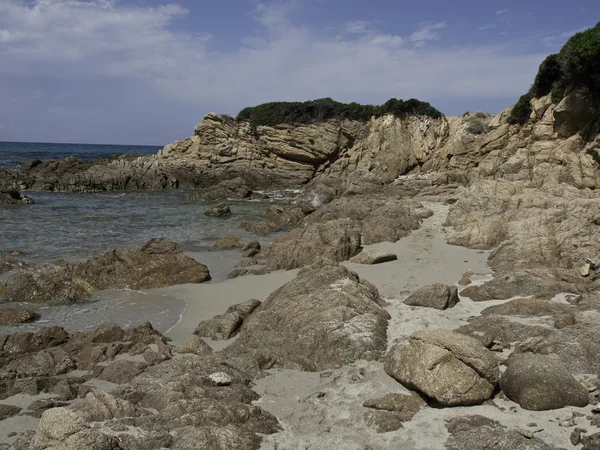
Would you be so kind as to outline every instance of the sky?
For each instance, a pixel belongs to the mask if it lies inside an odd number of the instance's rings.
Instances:
[[[209,111],[234,115],[244,107],[271,101],[301,101],[329,97],[339,101],[381,104],[391,97],[427,101],[447,115],[459,115],[467,111],[486,111],[494,113],[513,104],[530,86],[540,63],[548,54],[557,52],[572,34],[595,25],[600,19],[599,0],[460,1],[336,0],[172,0],[0,0],[0,141],[105,143],[164,145],[193,134],[193,128]]]

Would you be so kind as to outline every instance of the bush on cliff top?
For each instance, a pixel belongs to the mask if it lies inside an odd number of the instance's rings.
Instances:
[[[562,48],[559,53],[548,56],[541,64],[537,75],[530,91],[531,95],[536,98],[552,93],[554,102],[560,101],[567,88],[586,88],[595,95],[594,100],[600,105],[600,21],[596,26],[572,36]]]
[[[560,103],[567,89],[586,89],[591,92],[596,105],[600,110],[600,21],[596,26],[572,36],[557,54],[551,54],[541,63],[533,84],[528,93],[522,96],[515,105],[509,118],[509,123],[517,123],[522,125],[528,121],[531,113],[531,99],[551,94],[553,103]]]
[[[413,99],[405,101],[392,98],[381,106],[367,105],[362,105],[354,102],[347,104],[335,101],[330,98],[325,98],[306,102],[274,102],[262,104],[254,107],[248,107],[240,111],[236,119],[240,121],[249,120],[252,126],[270,126],[282,124],[306,124],[320,122],[332,119],[344,119],[362,121],[367,121],[373,116],[379,116],[387,114],[392,114],[398,117],[404,117],[408,115],[424,115],[439,119],[443,115],[428,103]]]

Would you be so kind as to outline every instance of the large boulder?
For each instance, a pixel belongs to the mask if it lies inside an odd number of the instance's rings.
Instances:
[[[363,249],[359,254],[353,257],[350,261],[354,263],[361,264],[366,264],[370,265],[383,263],[393,261],[398,259],[397,255],[392,252],[388,250],[382,249]]]
[[[438,283],[433,285],[423,287],[412,294],[404,301],[405,305],[427,307],[443,310],[454,307],[459,301],[458,291],[455,286],[450,286]]]
[[[415,332],[408,340],[395,345],[387,354],[385,364],[385,372],[407,387],[420,392],[446,406],[470,405],[479,404],[490,398],[498,382],[499,373],[497,357],[474,338],[454,332],[438,330],[425,330]]]
[[[501,387],[506,396],[517,403],[526,410],[548,410],[561,408],[567,406],[575,406],[582,407],[587,405],[589,401],[588,392],[570,373],[559,358],[542,355],[522,355],[511,362],[501,378]]]
[[[199,283],[210,279],[208,268],[195,260],[182,254],[176,244],[165,238],[154,238],[140,248],[134,249],[118,248],[112,251],[94,256],[82,263],[71,263],[61,260],[21,271],[0,284],[0,295],[4,301],[40,303],[53,305],[77,302],[89,297],[94,289],[147,289],[186,283]]]
[[[261,253],[261,257],[266,258],[268,267],[272,269],[292,269],[310,265],[320,260],[329,260],[339,262],[347,260],[357,254],[360,248],[361,237],[352,220],[347,218],[327,221],[322,223],[318,223],[295,229],[284,236],[275,240]]]
[[[386,349],[386,333],[389,314],[378,304],[381,300],[375,287],[344,267],[335,265],[325,265],[308,268],[299,272],[296,278],[275,291],[244,321],[237,340],[226,350],[230,356],[245,359],[249,365],[257,369],[276,366],[308,371],[318,371],[332,369],[361,359],[378,360]]]
[[[16,325],[33,321],[37,318],[37,314],[33,311],[27,309],[19,308],[13,308],[9,309],[0,309],[0,325]]]

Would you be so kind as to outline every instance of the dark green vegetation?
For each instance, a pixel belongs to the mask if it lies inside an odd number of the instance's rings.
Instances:
[[[532,108],[526,104],[532,98],[538,98],[551,93],[553,103],[559,103],[564,96],[567,89],[574,89],[587,90],[600,111],[600,21],[596,26],[572,36],[562,48],[559,53],[548,56],[541,64],[533,84],[528,94],[521,97],[513,109],[510,119],[511,123],[525,123],[528,119]]]
[[[522,95],[514,106],[511,112],[509,119],[509,123],[514,124],[518,124],[522,125],[526,123],[529,119],[532,109],[530,102],[532,98],[530,93]]]
[[[249,120],[252,126],[270,126],[282,124],[306,124],[320,122],[332,119],[344,119],[362,121],[369,121],[371,117],[392,114],[398,117],[405,117],[411,115],[424,115],[439,119],[443,114],[428,103],[413,99],[405,101],[392,98],[382,105],[378,106],[372,105],[362,105],[354,102],[348,104],[337,102],[330,98],[325,98],[304,102],[273,102],[243,109],[237,116],[237,121]]]

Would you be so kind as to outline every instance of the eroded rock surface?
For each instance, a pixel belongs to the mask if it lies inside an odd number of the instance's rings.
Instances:
[[[165,238],[154,238],[140,248],[134,249],[119,248],[112,251],[94,256],[82,263],[72,263],[61,260],[21,271],[0,284],[0,296],[4,301],[40,303],[53,305],[74,303],[86,299],[94,290],[127,288],[134,289],[146,289],[186,283],[199,283],[210,279],[208,268],[202,264],[182,254],[176,244]]]
[[[426,286],[418,290],[409,296],[404,302],[406,305],[415,306],[428,307],[443,310],[454,307],[459,301],[458,291],[456,287],[442,284],[433,284],[435,285]]]

